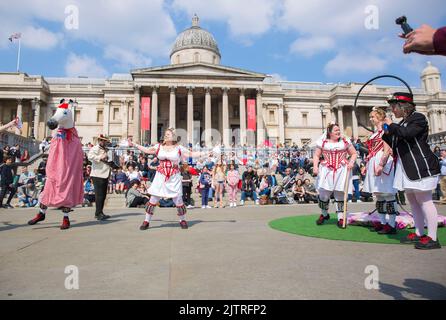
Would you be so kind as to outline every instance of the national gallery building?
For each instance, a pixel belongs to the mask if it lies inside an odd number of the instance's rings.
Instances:
[[[169,65],[131,70],[128,74],[114,74],[109,79],[77,78],[58,78],[22,73],[0,73],[0,121],[5,124],[17,115],[23,120],[22,136],[33,136],[40,141],[51,134],[45,123],[51,117],[61,98],[75,99],[74,110],[75,122],[83,143],[94,142],[94,137],[101,133],[108,135],[116,142],[131,136],[134,141],[153,143],[159,140],[165,129],[172,127],[185,134],[181,136],[182,143],[188,142],[223,143],[226,147],[232,144],[257,146],[265,141],[288,145],[295,143],[299,146],[305,146],[319,137],[323,127],[335,120],[347,136],[365,138],[369,133],[358,125],[357,120],[370,126],[368,115],[373,106],[386,106],[386,98],[396,90],[407,91],[402,87],[393,87],[378,85],[370,85],[362,92],[357,115],[352,108],[355,97],[362,84],[332,84],[286,81],[279,81],[263,73],[220,65],[221,57],[218,45],[212,34],[200,27],[198,16],[193,16],[192,26],[179,34],[171,51]],[[413,90],[417,109],[428,116],[431,133],[446,131],[446,92],[441,89],[440,71],[429,63],[420,76],[420,88]]]

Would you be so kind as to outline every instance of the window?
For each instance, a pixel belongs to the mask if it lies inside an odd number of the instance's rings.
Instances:
[[[97,122],[99,123],[103,122],[103,112],[104,111],[100,110],[98,111],[97,112]]]
[[[194,62],[196,63],[200,62],[200,55],[197,51],[194,55]]]
[[[238,118],[240,117],[239,106],[232,106],[233,110],[233,118]]]
[[[130,115],[130,120],[132,120],[133,122],[134,118],[134,109],[132,106],[129,111]]]
[[[119,108],[113,108],[113,120],[119,120]]]
[[[213,55],[213,64],[216,64],[216,57],[217,56]]]
[[[326,114],[323,114],[322,117],[322,123],[323,127],[327,127],[327,125]]]
[[[121,137],[117,136],[111,136],[110,139],[112,144],[119,144],[119,143],[121,139]]]
[[[284,114],[284,124],[287,125],[288,123],[289,116],[287,111],[285,111]]]
[[[76,110],[75,113],[75,120],[74,118],[75,122],[78,122],[80,119],[80,110]]]
[[[179,64],[180,64],[180,55],[178,55],[180,54],[176,55],[176,63]]]
[[[270,110],[269,113],[269,122],[273,122],[275,121],[274,110]]]
[[[308,126],[308,114],[306,113],[302,113],[302,126]]]

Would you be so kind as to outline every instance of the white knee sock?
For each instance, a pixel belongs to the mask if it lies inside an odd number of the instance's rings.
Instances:
[[[388,222],[391,227],[394,228],[395,228],[396,222],[396,216],[395,214],[391,214],[391,216],[389,213],[389,222]]]
[[[152,218],[152,215],[151,214],[147,214],[146,212],[145,216],[145,220],[146,222],[150,222]]]
[[[185,219],[185,215],[180,215],[182,216],[179,216],[180,221],[184,221]]]

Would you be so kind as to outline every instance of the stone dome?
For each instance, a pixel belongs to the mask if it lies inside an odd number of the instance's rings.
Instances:
[[[430,61],[427,62],[427,66],[422,72],[422,76],[436,75],[440,74],[440,72],[438,68],[434,67]]]
[[[191,27],[180,33],[177,37],[170,55],[171,58],[176,52],[187,49],[203,49],[211,51],[216,54],[217,54],[220,59],[221,57],[217,43],[212,34],[207,31],[203,29],[199,26],[199,19],[197,15],[194,15],[192,22],[192,27]]]

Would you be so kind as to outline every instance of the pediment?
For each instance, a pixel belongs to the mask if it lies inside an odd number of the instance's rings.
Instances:
[[[132,70],[131,72],[134,77],[150,77],[154,76],[159,77],[183,77],[187,76],[189,77],[193,76],[198,77],[214,77],[219,78],[223,77],[232,78],[266,78],[265,74],[250,71],[226,66],[201,63],[192,63],[190,64],[182,64],[140,69]]]

